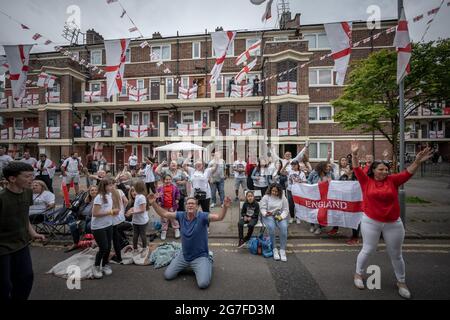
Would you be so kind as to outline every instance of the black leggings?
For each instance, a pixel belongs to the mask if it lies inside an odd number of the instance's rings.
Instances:
[[[139,238],[140,236],[142,243],[142,247],[145,248],[147,247],[147,242],[146,231],[148,223],[144,225],[139,225],[133,224],[133,248],[135,249],[139,248],[137,247]]]
[[[16,252],[0,256],[0,301],[17,300],[27,300],[31,292],[34,278],[32,266],[32,262],[30,254],[29,248],[28,246]]]
[[[248,222],[244,222],[243,218],[241,218],[238,223],[238,225],[239,239],[242,240],[248,241],[251,237],[253,233],[255,225],[257,224],[258,220],[259,219],[253,219]],[[243,229],[245,224],[247,224],[248,228],[248,231],[246,236],[244,239],[243,232],[244,234]]]
[[[109,257],[111,249],[111,245],[113,232],[113,226],[109,226],[109,227],[97,230],[92,230],[95,240],[99,248],[98,252],[95,259],[95,266],[101,266],[99,265],[105,266],[109,261]]]
[[[203,212],[209,213],[210,211],[210,200],[212,199],[206,199],[204,200],[198,200],[198,203],[201,207]]]
[[[146,185],[147,193],[150,194],[150,189],[154,195],[156,192],[155,183],[153,182],[149,182],[151,183],[145,183]]]
[[[287,190],[287,197],[289,205],[289,210],[291,218],[295,218],[295,204],[293,199],[292,194],[290,190]]]
[[[124,231],[130,228],[130,224],[126,222],[123,222],[119,224],[114,226],[113,227],[113,245],[116,257],[120,260],[122,259],[121,256],[121,252],[122,248],[126,246],[128,242],[125,235]]]

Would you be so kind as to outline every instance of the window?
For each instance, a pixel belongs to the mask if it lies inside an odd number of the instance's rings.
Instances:
[[[99,83],[90,83],[90,91],[96,92],[94,91],[100,91],[101,89],[101,84]]]
[[[173,78],[166,78],[166,94],[174,94],[174,85]]]
[[[138,146],[136,145],[132,145],[132,153],[137,156],[138,156]]]
[[[332,152],[332,160],[333,158],[333,144],[328,142],[310,142],[309,147],[309,151],[310,159],[319,160],[326,160],[327,158],[328,152],[328,148],[331,148]]]
[[[6,83],[4,76],[2,75],[0,75],[0,98],[4,98],[5,96],[5,92],[4,94],[5,88],[5,81]]]
[[[24,127],[23,123],[23,121],[24,123],[23,118],[14,118],[14,129],[23,129]]]
[[[304,37],[305,40],[308,40],[309,44],[309,49],[329,49],[330,47],[326,33],[316,33],[312,34],[305,34]]]
[[[181,115],[181,123],[186,124],[193,124],[194,122],[194,112],[185,112],[183,111]]]
[[[189,77],[182,77],[181,80],[181,86],[184,88],[188,88],[189,86]]]
[[[130,63],[131,61],[131,48],[128,48],[126,51],[126,56],[125,61],[126,63]]]
[[[121,91],[120,96],[126,96],[128,95],[127,80],[123,80],[122,84],[122,88]]]
[[[195,59],[200,59],[201,57],[201,43],[199,42],[193,42],[192,45],[192,58]]]
[[[140,117],[139,112],[133,112],[132,115],[132,122],[131,124],[136,126],[140,125]]]
[[[278,122],[297,121],[297,106],[296,104],[288,103],[289,104],[284,104],[279,106],[278,109],[278,114],[277,119],[278,117]]]
[[[257,38],[253,38],[251,39],[247,39],[246,42],[246,50],[248,49],[254,44],[260,40],[262,39]],[[261,53],[260,48],[258,51],[251,55],[252,56],[259,56]]]
[[[330,106],[310,106],[309,109],[309,121],[332,121],[333,111],[332,107]]]
[[[415,155],[416,153],[415,149],[416,145],[414,144],[407,144],[405,145],[406,147],[406,153],[409,154]]]
[[[48,89],[50,90],[48,91],[53,92],[60,92],[60,86],[59,84],[55,82],[53,87]]]
[[[330,69],[310,69],[309,72],[309,85],[312,86],[333,85],[333,71],[330,67]]]
[[[144,85],[144,79],[141,79],[137,80],[137,89],[138,89],[140,90],[145,88]]]
[[[248,110],[247,109],[246,122],[261,122],[261,114],[260,110]]]
[[[150,124],[150,112],[143,112],[142,115],[142,125],[146,125],[149,126]]]
[[[201,114],[202,124],[206,126],[209,126],[209,111],[202,111]]]
[[[224,84],[226,87],[226,91],[225,89],[226,95],[227,97],[229,94],[230,85],[229,84],[230,81],[233,76],[224,76]]]
[[[223,77],[221,76],[219,76],[216,82],[216,92],[220,92],[221,94],[223,91]]]
[[[95,114],[91,114],[91,122],[92,126],[101,126],[102,124],[102,114],[98,114],[99,113]]]
[[[151,61],[170,60],[171,58],[171,46],[169,45],[164,45],[160,46],[153,46],[151,49]]]
[[[50,127],[60,127],[60,116],[59,112],[55,111],[48,111],[47,116],[47,126]]]
[[[289,40],[288,36],[278,36],[276,37],[275,37],[272,39],[276,42],[280,42],[287,41]]]
[[[102,50],[95,50],[91,51],[91,57],[90,55],[91,64],[94,65],[102,65]]]
[[[286,60],[278,63],[277,62],[278,77],[278,81],[280,82],[284,82],[288,81],[297,82],[297,69],[290,71],[292,72],[286,73],[282,73],[296,67],[297,66],[297,62],[290,60]]]
[[[72,52],[72,57],[78,61],[80,60],[80,56],[78,51],[74,52]]]
[[[234,56],[234,40],[229,46],[227,50],[226,57],[230,57]],[[213,47],[213,57],[217,58],[216,53]]]
[[[145,159],[147,157],[151,156],[150,150],[150,146],[147,145],[143,145],[142,148],[142,158]]]

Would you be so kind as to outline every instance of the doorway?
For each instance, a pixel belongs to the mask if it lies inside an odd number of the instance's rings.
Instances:
[[[197,97],[200,98],[206,98],[206,90],[205,79],[203,78],[194,78],[194,81],[197,81],[198,88]]]
[[[124,166],[124,148],[122,147],[115,147],[115,174],[116,174],[122,170],[123,170]]]
[[[120,124],[124,124],[125,122],[124,114],[120,113],[114,115],[114,123],[118,124],[117,125],[117,131],[118,137],[124,137],[124,131],[125,131],[121,126]]]
[[[152,80],[150,86],[150,99],[153,100],[160,100],[160,81],[158,80]]]
[[[160,123],[164,123],[165,127],[164,135],[167,136],[168,136],[169,130],[169,117],[168,113],[158,113],[158,128],[160,128]]]
[[[229,111],[219,111],[218,118],[219,129],[221,132],[223,136],[225,136],[227,135],[227,131],[230,127],[230,115]]]

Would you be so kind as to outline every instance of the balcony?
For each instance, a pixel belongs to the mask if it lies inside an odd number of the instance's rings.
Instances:
[[[15,143],[13,144],[22,143],[38,143],[39,137],[39,127],[32,127],[24,129],[19,129],[11,127],[0,130],[1,135],[0,140],[3,143]]]
[[[446,141],[450,141],[450,132],[444,130],[434,131],[425,131],[419,130],[416,132],[406,132],[405,135],[405,140],[408,142],[421,142]]]

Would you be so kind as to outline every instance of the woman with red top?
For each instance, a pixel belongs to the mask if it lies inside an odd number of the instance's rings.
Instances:
[[[405,234],[404,226],[400,217],[400,208],[398,198],[398,188],[412,177],[422,162],[428,160],[432,155],[431,149],[428,147],[417,154],[414,162],[403,172],[396,174],[388,175],[389,169],[385,162],[375,161],[371,164],[367,176],[359,165],[358,156],[359,144],[354,141],[351,145],[353,170],[361,186],[363,197],[365,215],[363,217],[361,221],[361,231],[363,242],[363,247],[357,258],[356,272],[354,278],[354,284],[359,289],[364,289],[364,284],[362,276],[366,269],[370,255],[376,251],[380,236],[382,234],[396,275],[399,295],[408,299],[412,296],[406,284],[405,275],[405,264],[402,255],[402,246]]]
[[[163,177],[163,185],[157,189],[157,201],[160,206],[166,210],[172,212],[177,212],[179,200],[180,200],[180,191],[173,183],[171,175],[168,174]],[[162,225],[161,240],[165,240],[167,235],[167,231],[169,226],[169,221],[170,221],[175,232],[175,237],[176,239],[180,238],[180,225],[176,219],[167,220],[169,219],[162,218]]]

